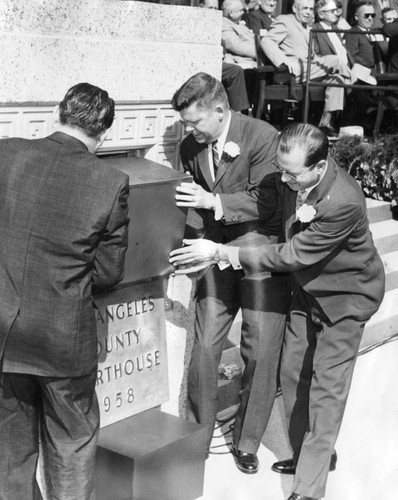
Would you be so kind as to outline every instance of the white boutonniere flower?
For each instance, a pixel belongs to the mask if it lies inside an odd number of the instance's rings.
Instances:
[[[297,210],[296,214],[299,221],[303,223],[308,223],[312,221],[316,214],[317,213],[315,209],[312,205],[308,205],[305,203]]]
[[[229,142],[225,144],[223,150],[230,158],[234,158],[238,156],[240,153],[240,149],[239,145],[233,142]]]

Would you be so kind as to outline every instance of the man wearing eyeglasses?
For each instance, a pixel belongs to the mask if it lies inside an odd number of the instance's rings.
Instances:
[[[328,140],[326,135],[313,125],[296,123],[283,130],[279,139],[276,164],[281,172],[281,191],[284,202],[284,232],[286,243],[260,245],[254,239],[251,246],[244,239],[236,240],[228,245],[221,245],[205,240],[186,240],[184,248],[171,252],[171,263],[177,264],[204,266],[214,263],[215,257],[231,264],[233,268],[243,267],[245,274],[267,271],[292,272],[295,283],[287,323],[281,361],[280,377],[290,442],[294,457],[273,464],[273,470],[282,474],[294,474],[293,491],[288,500],[317,500],[324,496],[328,472],[336,466],[335,444],[343,416],[358,351],[365,324],[378,309],[383,298],[385,281],[383,265],[375,247],[369,228],[365,198],[357,182],[328,156]]]
[[[340,33],[330,32],[327,31],[323,32],[313,32],[314,49],[314,53],[319,56],[334,55],[339,56],[344,63],[352,67],[353,61],[345,47],[345,42]],[[312,27],[316,29],[329,30],[334,28],[339,19],[338,13],[339,9],[335,0],[318,0],[315,5],[315,13],[317,21]]]

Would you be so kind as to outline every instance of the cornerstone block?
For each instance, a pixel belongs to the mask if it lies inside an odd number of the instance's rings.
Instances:
[[[158,405],[168,400],[169,396],[163,289],[162,279],[158,279],[147,283],[133,284],[107,293],[102,297],[96,297],[95,302],[99,308],[97,314],[97,345],[99,361],[96,387],[101,413],[101,428],[108,425]]]

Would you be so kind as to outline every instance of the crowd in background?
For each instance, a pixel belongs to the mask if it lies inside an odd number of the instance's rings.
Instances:
[[[312,28],[312,57],[310,63],[310,80],[319,80],[327,83],[349,85],[349,87],[325,86],[324,108],[309,116],[329,137],[337,136],[340,126],[364,125],[366,135],[372,133],[378,104],[381,98],[386,108],[393,114],[398,107],[398,99],[393,91],[379,93],[368,86],[384,84],[377,80],[381,73],[394,73],[396,69],[393,62],[397,51],[398,29],[398,12],[392,0],[383,0],[375,4],[369,0],[354,0],[345,7],[341,0],[294,0],[287,13],[281,14],[281,10],[287,10],[276,0],[223,0],[203,0],[200,6],[210,9],[222,9],[222,44],[224,51],[222,81],[227,91],[232,109],[245,113],[258,107],[258,61],[275,67],[276,71],[267,75],[267,83],[283,83],[280,70],[285,70],[288,75],[294,75],[297,83],[304,83],[307,76],[308,52],[310,32]],[[266,116],[276,125],[278,113]],[[392,74],[388,84],[398,84]]]

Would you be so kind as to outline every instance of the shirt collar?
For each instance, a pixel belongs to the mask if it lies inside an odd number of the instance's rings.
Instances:
[[[309,187],[304,190],[306,193],[307,198],[308,196],[313,189],[319,185],[326,173],[329,163],[329,162],[327,159],[326,166],[326,167],[322,173],[321,177],[320,178],[316,184]]]
[[[217,140],[217,149],[221,159],[221,157],[229,130],[231,122],[231,119],[232,115],[230,110],[228,108],[227,113],[228,111],[228,116],[226,121],[225,126],[220,136]],[[209,146],[211,147],[211,143]]]

